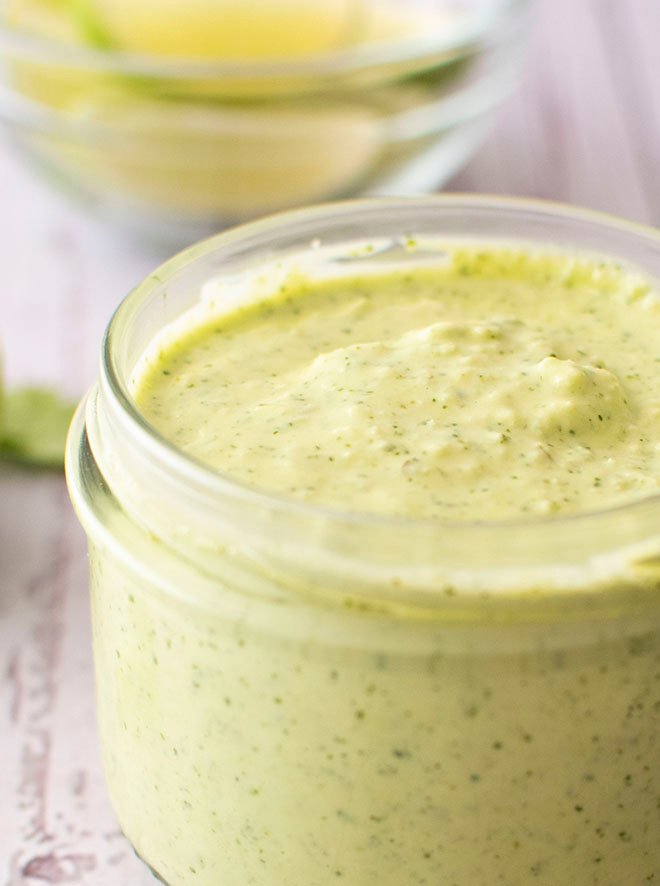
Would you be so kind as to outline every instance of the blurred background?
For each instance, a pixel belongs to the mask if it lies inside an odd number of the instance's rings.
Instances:
[[[284,163],[292,143],[279,143],[281,126],[291,135],[302,120],[315,119],[307,153],[293,159],[311,169],[307,185],[290,198],[292,203],[378,189],[382,166],[373,165],[373,134],[362,115],[355,119],[356,95],[378,95],[377,115],[398,118],[386,132],[423,133],[415,148],[415,164],[424,153],[424,176],[444,183],[444,190],[496,193],[565,201],[653,225],[660,223],[660,4],[647,0],[539,0],[532,4],[531,35],[520,55],[520,34],[508,19],[491,58],[480,57],[475,33],[462,37],[453,49],[429,44],[423,50],[440,61],[426,78],[406,60],[379,62],[398,65],[396,94],[380,94],[373,78],[349,83],[353,92],[319,114],[298,96],[281,121],[262,107],[248,125],[232,118],[242,140],[236,155],[197,139],[197,111],[186,117],[185,150],[173,153],[155,180],[149,180],[149,162],[170,144],[173,118],[152,113],[162,96],[144,98],[119,137],[118,157],[129,142],[141,151],[143,168],[116,162],[110,177],[88,157],[52,155],[59,119],[51,119],[53,130],[35,141],[33,121],[5,83],[0,92],[0,110],[9,124],[0,137],[0,344],[5,385],[45,384],[71,399],[78,398],[95,379],[102,330],[120,299],[174,248],[215,225],[280,206],[283,171],[269,177],[258,193],[270,189],[269,201],[254,200],[243,186],[230,202],[195,215],[174,206],[192,189],[203,195],[231,167],[256,150],[250,163],[272,162],[277,142]],[[96,741],[86,587],[85,543],[70,508],[61,473],[41,473],[0,464],[0,882],[8,885],[66,883],[111,886],[152,882],[123,841],[106,798]],[[436,95],[451,98],[451,90],[476,76],[483,106],[470,105],[466,128],[434,154],[436,137],[425,140],[433,126],[415,103]],[[118,123],[107,124],[116,97],[103,92],[103,101],[92,99],[83,123],[99,138],[116,137]],[[58,96],[47,101],[31,60],[25,87],[34,112],[62,113]],[[186,179],[186,151],[223,158],[222,170],[207,166],[207,177],[192,183]],[[318,151],[335,137],[332,172],[318,190]],[[402,176],[389,190],[414,190],[407,162],[386,166]],[[26,59],[21,47],[4,42],[3,71]],[[129,71],[142,91],[153,73]],[[513,4],[522,28],[528,3]],[[520,78],[513,87],[510,78],[520,59]],[[386,148],[401,160],[401,148],[392,142]],[[111,149],[94,141],[103,159]],[[458,132],[458,115],[451,119],[450,133]],[[71,183],[84,168],[84,180]]]

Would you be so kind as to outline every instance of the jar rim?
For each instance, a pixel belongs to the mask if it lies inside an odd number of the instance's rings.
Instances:
[[[367,523],[393,528],[412,527],[440,529],[479,527],[514,530],[532,526],[545,527],[560,525],[572,526],[607,515],[625,515],[642,506],[656,505],[660,511],[660,493],[640,497],[624,503],[560,515],[537,515],[491,520],[451,520],[435,518],[416,518],[349,510],[305,501],[269,490],[265,487],[251,485],[211,468],[178,448],[149,423],[140,412],[117,368],[113,353],[118,329],[125,321],[125,315],[134,312],[135,308],[174,273],[225,246],[247,239],[261,237],[287,223],[315,222],[345,211],[356,213],[375,209],[387,213],[412,206],[458,208],[462,206],[511,212],[530,211],[549,216],[561,216],[621,231],[650,240],[660,252],[660,232],[651,227],[603,213],[551,201],[493,195],[443,194],[428,197],[372,198],[337,202],[281,212],[255,222],[250,222],[212,236],[182,251],[163,264],[131,292],[114,312],[104,337],[101,363],[102,381],[155,457],[166,462],[168,468],[209,489],[211,495],[234,494],[258,505],[303,515],[313,513],[330,520],[337,519],[357,525]]]
[[[359,230],[363,244],[366,231],[386,231],[390,243],[397,223],[407,218],[406,234],[431,232],[437,241],[442,224],[456,236],[479,219],[482,229],[498,231],[508,223],[508,240],[561,249],[576,248],[574,241],[547,241],[551,224],[588,245],[589,254],[620,258],[626,264],[649,269],[651,279],[660,275],[660,231],[596,212],[550,202],[496,196],[450,194],[430,197],[377,198],[322,205],[283,213],[215,235],[172,258],[140,284],[117,308],[105,334],[99,381],[68,441],[67,468],[72,494],[85,524],[96,515],[91,488],[79,470],[92,457],[96,479],[130,519],[188,560],[200,557],[213,572],[219,551],[233,550],[272,577],[281,573],[286,584],[293,563],[305,577],[305,586],[351,588],[370,606],[385,597],[405,606],[437,606],[458,588],[471,599],[470,608],[495,589],[497,598],[536,602],[575,592],[592,600],[596,587],[605,608],[619,605],[625,588],[656,586],[660,558],[660,493],[602,509],[550,517],[536,516],[493,521],[452,521],[355,512],[302,501],[249,485],[221,473],[180,450],[146,421],[130,393],[130,378],[136,366],[128,356],[131,349],[144,353],[143,341],[131,341],[131,332],[139,328],[147,345],[151,339],[139,323],[154,310],[161,328],[180,315],[181,292],[187,301],[219,268],[244,267],[245,258],[267,260],[287,254],[298,256],[314,247],[321,235],[343,254]],[[622,254],[597,248],[608,236],[621,243]],[[163,304],[169,304],[165,321],[160,313]],[[488,239],[504,242],[501,233]],[[471,233],[471,240],[487,236]]]

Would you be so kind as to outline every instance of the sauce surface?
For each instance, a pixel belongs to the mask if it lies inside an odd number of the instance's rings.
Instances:
[[[608,506],[658,492],[660,482],[660,302],[649,280],[613,262],[566,254],[474,245],[449,248],[446,264],[313,282],[292,274],[273,297],[192,326],[173,342],[153,348],[135,385],[140,411],[166,438],[197,459],[244,483],[334,508],[410,517],[469,520],[578,512]]]

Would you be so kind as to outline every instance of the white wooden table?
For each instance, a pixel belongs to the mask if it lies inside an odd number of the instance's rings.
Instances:
[[[63,478],[0,468],[0,886],[38,886],[67,883],[89,886],[137,886],[154,883],[122,838],[106,797],[97,745],[87,597],[85,543],[67,499]],[[534,41],[521,87],[500,111],[491,136],[468,167],[451,184],[451,189],[537,196],[576,203],[660,225],[660,2],[656,0],[540,0]],[[0,141],[0,333],[9,382],[45,381],[76,397],[93,381],[102,330],[118,300],[162,258],[97,225],[36,182]]]

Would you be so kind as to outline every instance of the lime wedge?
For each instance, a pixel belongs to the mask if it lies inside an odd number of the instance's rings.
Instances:
[[[75,406],[48,389],[28,387],[4,394],[0,416],[0,458],[45,468],[62,468],[66,435]]]
[[[94,44],[103,43],[125,51],[164,56],[232,60],[255,60],[293,58],[322,54],[360,41],[365,33],[365,0],[212,0],[72,0],[74,14],[84,38]]]

